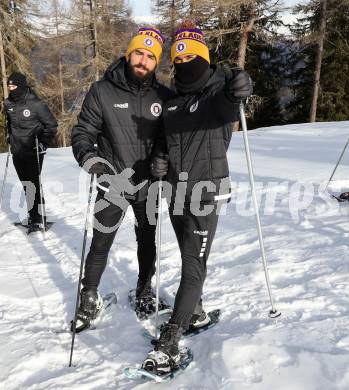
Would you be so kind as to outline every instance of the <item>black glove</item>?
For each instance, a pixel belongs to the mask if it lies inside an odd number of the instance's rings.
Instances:
[[[168,167],[168,155],[157,155],[159,156],[154,156],[151,161],[150,167],[152,176],[160,179],[167,175]]]
[[[97,176],[102,175],[108,173],[106,165],[102,162],[101,161],[97,161],[93,163],[93,160],[91,161],[87,161],[91,159],[101,159],[97,154],[90,152],[91,153],[86,153],[83,157],[81,163],[82,168],[88,173],[91,174],[96,174]]]
[[[240,100],[248,98],[253,92],[253,88],[252,81],[248,73],[238,67],[237,69],[231,69],[232,76],[228,82],[228,91],[230,95],[233,99],[238,99]]]
[[[41,142],[38,143],[39,150],[39,154],[45,154],[48,146],[45,144]],[[35,151],[37,149],[36,146],[34,147]]]

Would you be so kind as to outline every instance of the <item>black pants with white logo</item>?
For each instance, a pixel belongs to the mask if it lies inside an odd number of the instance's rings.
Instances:
[[[36,155],[32,157],[23,159],[15,156],[13,156],[13,163],[19,178],[22,183],[25,192],[29,216],[33,222],[41,222],[42,219],[41,214],[40,200],[39,177],[39,172],[41,173],[44,156],[43,153],[39,155],[40,166],[38,168],[38,164]]]
[[[86,261],[84,275],[82,283],[85,288],[97,289],[106,266],[108,255],[118,229],[127,211],[106,200],[98,193],[96,200],[95,207],[93,236],[89,252]],[[129,201],[134,212],[136,220],[135,223],[135,233],[138,246],[137,253],[139,268],[139,279],[143,281],[149,280],[155,273],[156,250],[155,237],[156,226],[149,223],[146,213],[146,201],[140,202],[135,202]],[[103,210],[99,210],[99,205],[108,205]]]
[[[184,208],[183,215],[174,215],[172,205],[170,208],[170,217],[178,242],[181,254],[182,266],[182,271],[180,284],[176,295],[173,313],[170,322],[178,324],[185,329],[189,327],[190,320],[193,314],[201,307],[200,302],[203,286],[206,276],[206,265],[216,230],[219,216],[216,213],[216,205],[214,205],[213,211],[206,216],[199,216],[195,215],[190,211],[189,206]]]

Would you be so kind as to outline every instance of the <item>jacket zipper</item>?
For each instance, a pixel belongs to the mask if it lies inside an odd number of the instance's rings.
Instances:
[[[140,115],[139,120],[140,126],[140,130],[142,133],[142,92],[143,92],[141,88],[140,87],[139,94],[139,105]],[[141,137],[139,137],[139,141],[138,145],[139,151],[139,156],[142,160],[141,151],[142,153],[141,142]]]
[[[209,174],[209,178],[212,179],[212,174],[211,159],[210,142],[210,131],[207,132],[208,136],[207,150],[208,156],[208,160]]]

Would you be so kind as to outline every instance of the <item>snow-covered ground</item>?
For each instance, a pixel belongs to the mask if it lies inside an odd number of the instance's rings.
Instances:
[[[130,381],[123,374],[123,368],[140,364],[150,348],[149,343],[141,334],[143,327],[129,307],[127,300],[128,289],[135,287],[137,276],[136,250],[132,212],[128,214],[116,238],[100,288],[102,293],[116,291],[120,302],[104,317],[97,329],[77,336],[75,346],[74,367],[68,368],[71,336],[66,331],[74,310],[86,205],[86,194],[79,194],[79,169],[69,149],[50,150],[44,164],[43,179],[49,217],[54,223],[44,242],[38,232],[28,238],[21,229],[13,226],[23,205],[19,200],[20,190],[12,163],[0,220],[0,388],[6,390],[35,389],[114,389],[237,390],[246,389],[271,390],[349,390],[349,262],[347,245],[349,241],[349,203],[339,204],[323,192],[324,184],[329,177],[349,134],[349,122],[296,125],[261,129],[249,133],[265,239],[265,245],[276,308],[283,313],[276,321],[267,317],[270,308],[248,188],[248,180],[242,134],[234,134],[229,151],[230,173],[234,188],[234,197],[221,218],[209,261],[204,297],[207,310],[219,307],[224,311],[220,323],[209,331],[182,342],[193,349],[195,359],[185,372],[168,384],[150,384]],[[180,259],[176,240],[166,211],[163,220],[161,278],[161,291],[171,303],[180,278]],[[349,150],[344,157],[331,188],[337,190],[349,188]],[[6,155],[2,153],[0,161],[2,175]]]

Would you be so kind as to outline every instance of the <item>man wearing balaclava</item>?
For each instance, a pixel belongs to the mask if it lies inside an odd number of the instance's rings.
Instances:
[[[129,204],[132,208],[135,216],[135,229],[139,272],[136,291],[135,310],[138,318],[145,318],[155,311],[155,298],[151,286],[151,280],[155,270],[156,249],[155,242],[155,226],[149,222],[146,211],[146,202],[150,179],[150,160],[153,156],[155,143],[161,128],[160,120],[163,102],[169,97],[170,91],[156,80],[155,71],[159,64],[164,40],[160,32],[153,28],[140,28],[137,35],[130,41],[125,56],[112,63],[105,73],[104,78],[93,84],[85,99],[78,120],[78,124],[72,129],[72,146],[74,155],[80,166],[84,168],[88,173],[97,175],[98,179],[97,187],[98,193],[95,204],[93,237],[86,262],[80,297],[80,304],[76,326],[78,332],[87,329],[100,312],[102,302],[98,289],[112,243]],[[164,165],[157,170],[158,177],[162,177],[166,172]]]
[[[175,69],[174,83],[176,95],[165,102],[163,110],[163,122],[166,148],[169,158],[166,180],[172,184],[174,196],[169,206],[170,219],[176,234],[181,254],[182,270],[180,285],[176,295],[173,313],[168,323],[162,326],[160,336],[153,351],[149,353],[143,364],[143,368],[159,375],[167,374],[177,367],[182,359],[178,345],[184,331],[194,331],[209,324],[211,319],[203,309],[201,297],[206,274],[206,266],[217,225],[219,210],[223,202],[227,202],[230,197],[230,184],[227,151],[231,137],[231,122],[239,120],[239,103],[252,94],[252,83],[248,74],[240,69],[224,69],[219,66],[210,65],[210,56],[202,31],[189,21],[185,21],[175,35],[170,55]],[[153,159],[152,166],[155,177],[159,159]]]
[[[46,216],[42,216],[41,210],[40,199],[39,176],[41,172],[44,157],[47,148],[53,139],[57,131],[57,122],[46,104],[40,100],[32,89],[28,86],[26,76],[18,72],[14,72],[9,77],[7,82],[9,91],[9,97],[4,101],[4,106],[7,122],[7,140],[11,147],[11,152],[13,157],[13,161],[17,174],[23,185],[25,191],[28,210],[28,233],[43,229],[46,222]],[[36,137],[38,140],[39,150],[36,149]]]

